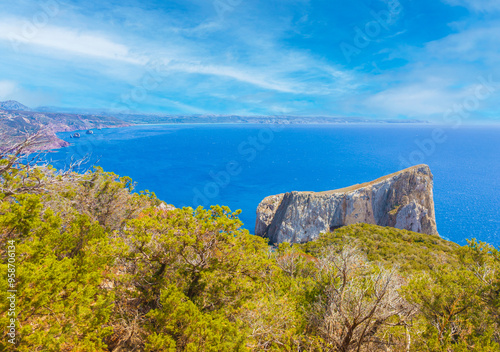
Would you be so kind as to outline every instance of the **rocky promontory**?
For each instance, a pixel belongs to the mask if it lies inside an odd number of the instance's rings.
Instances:
[[[56,132],[65,132],[79,130],[88,130],[98,128],[109,128],[130,126],[131,124],[123,121],[111,116],[89,115],[51,112],[37,112],[16,101],[10,100],[11,101],[0,102],[0,135],[2,143],[14,142],[18,142],[24,139],[27,135],[35,133],[39,131],[44,131],[46,142],[38,148],[41,150],[46,150],[59,148],[69,146],[69,143],[57,137]]]
[[[301,243],[313,240],[323,232],[330,232],[340,227],[358,223],[365,223],[398,228],[426,234],[437,234],[433,196],[433,175],[427,165],[418,165],[380,178],[374,181],[336,190],[321,192],[291,192],[267,197],[258,205],[255,234],[269,239],[273,243],[289,242],[294,243]]]

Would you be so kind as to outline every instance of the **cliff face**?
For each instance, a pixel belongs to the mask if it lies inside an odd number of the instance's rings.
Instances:
[[[312,192],[291,192],[267,197],[258,205],[255,234],[260,236],[269,238],[272,243],[290,242],[295,243],[302,243],[315,239],[322,232],[329,232],[339,227],[359,223],[365,223],[398,228],[428,234],[437,234],[434,209],[433,194],[433,177],[428,165],[418,165],[378,179],[374,181],[337,190],[316,193]]]

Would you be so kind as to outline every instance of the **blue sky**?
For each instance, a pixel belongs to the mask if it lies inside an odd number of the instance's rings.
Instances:
[[[349,1],[329,0],[189,0],[179,1],[127,0],[113,1],[19,0],[15,2],[0,1],[0,100],[14,99],[33,107],[42,105],[179,114],[203,114],[360,116],[374,118],[426,119],[438,122],[448,122],[458,115],[467,121],[500,121],[500,0],[353,0]]]

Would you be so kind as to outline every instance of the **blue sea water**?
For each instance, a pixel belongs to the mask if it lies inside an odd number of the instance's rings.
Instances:
[[[216,204],[227,205],[233,210],[242,209],[241,218],[247,229],[253,232],[256,217],[255,212],[258,204],[265,196],[291,191],[325,191],[366,182],[415,164],[427,163],[434,174],[434,197],[438,230],[441,236],[464,245],[466,239],[475,238],[500,246],[500,128],[488,126],[455,128],[423,125],[206,125],[145,125],[114,129],[95,130],[93,135],[82,134],[80,139],[70,139],[70,133],[60,133],[60,137],[72,143],[70,147],[61,149],[51,154],[52,164],[61,168],[66,166],[73,160],[90,154],[90,159],[85,168],[95,164],[120,175],[133,177],[139,190],[147,189],[156,193],[159,198],[178,207]]]

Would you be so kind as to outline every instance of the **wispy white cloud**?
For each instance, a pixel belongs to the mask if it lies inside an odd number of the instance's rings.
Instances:
[[[474,11],[483,12],[491,12],[500,11],[500,2],[497,0],[443,0],[448,4],[456,6],[461,6],[466,7]]]
[[[156,73],[163,83],[147,94],[156,97],[157,103],[148,98],[147,105],[160,106],[159,97],[169,97],[174,104],[166,100],[161,103],[180,108],[184,102],[186,111],[210,111],[209,105],[234,106],[242,103],[252,110],[254,105],[263,105],[259,109],[263,111],[271,106],[287,105],[285,111],[293,110],[287,100],[293,101],[297,95],[316,96],[326,96],[336,99],[355,90],[358,86],[356,74],[312,52],[284,44],[283,39],[291,28],[292,18],[288,16],[273,19],[271,27],[258,25],[265,19],[257,18],[253,4],[243,3],[222,19],[216,14],[211,4],[201,1],[197,5],[214,14],[198,18],[177,16],[175,12],[160,12],[147,7],[135,8],[125,3],[121,6],[113,6],[108,12],[97,15],[80,3],[76,6],[61,7],[64,15],[54,17],[31,33],[26,33],[26,24],[30,23],[31,17],[24,18],[6,14],[0,17],[0,41],[4,48],[13,49],[18,46],[23,56],[37,62],[50,60],[52,71],[60,61],[66,72],[76,72],[68,87],[77,90],[78,81],[88,84],[92,82],[88,77],[99,77],[100,85],[97,90],[109,95],[122,96],[141,86],[141,81],[150,73],[147,62],[162,61],[161,69]],[[259,93],[274,97],[257,103],[244,98]],[[53,81],[60,90],[62,80],[70,78],[58,77],[55,71]],[[224,100],[217,102],[217,96],[227,96]],[[42,86],[51,86],[50,82],[45,80]],[[89,94],[90,86],[80,94]],[[191,98],[182,98],[182,91]],[[206,102],[211,96],[213,102]]]
[[[246,71],[227,66],[219,66],[188,63],[180,63],[165,66],[167,70],[180,71],[190,73],[212,75],[230,78],[266,89],[290,93],[297,93],[297,91],[291,87],[289,83],[285,82],[277,82],[266,76],[261,73],[257,73],[253,68],[252,72]]]
[[[188,114],[204,114],[209,113],[205,110],[192,105],[187,104],[177,101],[170,99],[164,98],[162,98],[158,100],[161,105],[174,108],[180,112]]]
[[[467,27],[466,23],[455,23],[457,32],[428,43],[422,47],[407,47],[400,53],[400,57],[406,58],[409,62],[403,68],[382,74],[378,80],[388,85],[377,93],[367,96],[365,102],[367,108],[397,116],[401,115],[439,119],[449,110],[469,99],[474,99],[475,90],[482,80],[492,77],[493,81],[500,81],[500,68],[497,63],[500,59],[500,54],[497,49],[500,44],[500,38],[495,34],[500,32],[500,24],[492,22],[483,22]],[[500,92],[500,87],[496,87],[494,92],[488,99],[479,101],[479,105],[474,113],[476,118],[480,118],[488,113],[499,110],[499,106],[495,103]]]
[[[166,63],[163,67],[165,71],[169,73],[176,72],[214,76],[226,79],[231,79],[263,89],[289,93],[312,93],[313,86],[304,82],[304,73],[300,74],[301,78],[297,79],[289,76],[298,71],[321,70],[320,65],[315,60],[300,53],[293,55],[280,55],[279,50],[272,50],[268,59],[259,54],[252,64],[243,64],[239,62],[231,63],[234,58],[217,55],[209,58],[200,56],[203,52],[196,41],[183,40],[182,45],[178,45],[178,41],[171,38],[166,39],[170,53],[164,48],[159,43],[146,49],[140,46],[128,45],[113,40],[110,36],[100,32],[85,31],[72,28],[48,25],[38,29],[28,35],[25,30],[26,20],[18,18],[5,18],[0,21],[0,40],[10,42],[12,48],[21,45],[28,49],[41,48],[44,55],[59,59],[63,59],[62,53],[70,54],[69,60],[75,65],[74,56],[92,58],[96,60],[115,61],[144,67],[148,61],[159,59]],[[327,65],[323,65],[324,75],[329,75],[331,80],[346,80],[346,74]],[[200,31],[204,28],[210,28],[218,26],[210,22],[196,27],[195,31]],[[258,45],[274,46],[269,43],[263,44],[261,38]],[[97,65],[94,69],[103,69]]]
[[[455,104],[466,97],[469,89],[465,89],[458,91],[450,91],[449,87],[441,86],[428,82],[425,83],[405,85],[388,89],[367,98],[366,103],[368,107],[389,113],[392,115],[402,115],[412,117],[426,117],[440,115],[444,113]]]
[[[136,64],[144,63],[144,59],[132,56],[130,48],[125,45],[116,42],[97,32],[88,32],[80,31],[70,28],[59,27],[48,25],[42,27],[28,26],[26,20],[18,18],[4,18],[0,20],[0,40],[9,41],[12,49],[17,49],[21,45],[26,45],[42,47],[50,50],[54,50],[71,53],[77,55],[83,55],[94,58],[116,60]],[[53,56],[58,54],[52,52]]]
[[[414,27],[394,20],[394,30],[376,39],[384,44],[384,49],[374,46],[363,49],[359,57],[362,62],[352,67],[346,64],[336,45],[335,31],[323,33],[326,25],[341,30],[348,25],[329,22],[329,15],[321,16],[311,10],[313,2],[295,0],[303,7],[283,5],[286,13],[275,17],[274,6],[263,2],[242,2],[222,18],[216,14],[211,2],[193,0],[176,7],[125,2],[121,5],[91,4],[75,1],[76,6],[60,7],[64,14],[53,18],[33,33],[25,33],[25,26],[31,15],[5,10],[0,18],[0,47],[8,50],[13,48],[11,44],[18,44],[23,58],[18,64],[12,51],[5,56],[4,62],[15,62],[15,66],[25,68],[20,77],[4,76],[23,85],[30,84],[30,90],[57,92],[66,89],[60,96],[74,96],[72,103],[80,98],[97,105],[132,94],[152,72],[147,63],[157,61],[163,63],[152,73],[160,83],[147,91],[147,97],[136,103],[137,109],[162,109],[199,113],[246,111],[250,113],[286,113],[390,117],[404,115],[423,118],[439,114],[464,97],[480,75],[500,73],[497,68],[500,26],[493,21],[454,22],[440,34],[454,33],[427,43],[416,37]],[[500,2],[457,0],[442,0],[452,5],[466,6],[473,11],[492,11],[500,7]],[[395,16],[411,21],[407,14],[411,9],[406,7]],[[44,77],[30,81],[30,72],[42,72]],[[368,20],[373,20],[367,9],[365,13]],[[439,37],[425,35],[426,40]],[[108,11],[94,11],[103,7]]]
[[[500,46],[500,23],[482,22],[481,24],[471,28],[459,29],[459,32],[452,34],[442,39],[428,43],[426,46],[426,52],[433,58],[437,58],[443,60],[449,60],[465,62],[475,62],[479,60],[488,64],[496,64],[500,58],[500,53],[497,48]],[[479,69],[484,66],[478,66]]]

